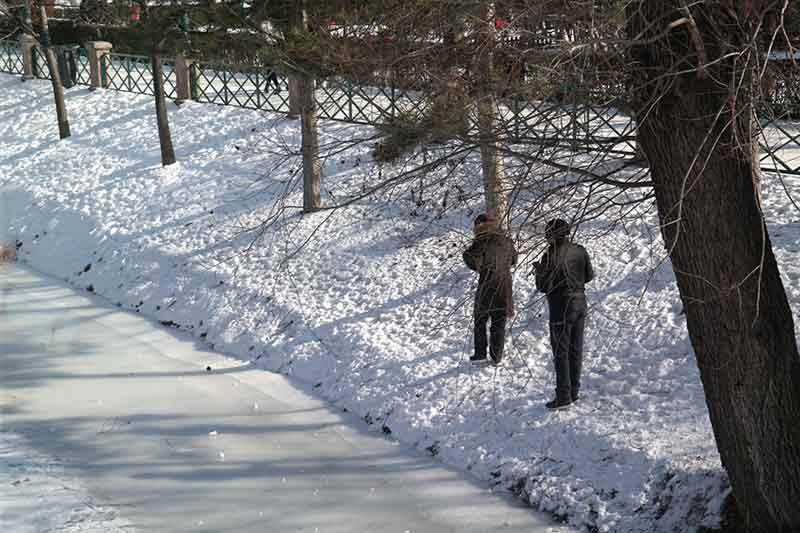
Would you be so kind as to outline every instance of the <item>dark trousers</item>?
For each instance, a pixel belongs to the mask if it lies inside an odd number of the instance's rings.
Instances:
[[[488,345],[491,358],[496,362],[500,362],[503,356],[504,342],[505,339],[506,309],[494,309],[485,311],[476,311],[474,322],[474,330],[475,356],[485,359]],[[489,338],[487,343],[487,322],[489,325]]]
[[[556,399],[561,402],[575,400],[579,394],[583,354],[583,347],[586,311],[587,307],[585,297],[581,295],[570,299],[562,316],[563,321],[550,321],[550,336],[556,374]]]
[[[269,90],[271,84],[276,92],[280,91],[280,84],[277,76],[274,71],[268,71],[266,78],[265,89]]]

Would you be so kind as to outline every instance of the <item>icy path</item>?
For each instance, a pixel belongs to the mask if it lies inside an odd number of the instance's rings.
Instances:
[[[122,533],[135,531],[114,506],[99,504],[87,491],[80,481],[65,475],[62,462],[57,458],[46,456],[30,448],[19,436],[9,433],[0,425],[0,530],[4,532],[22,533],[63,532]]]
[[[499,496],[424,457],[380,437],[362,432],[348,415],[336,413],[280,376],[210,352],[140,317],[108,307],[98,298],[81,296],[57,282],[22,268],[5,266],[0,274],[0,389],[2,393],[2,431],[18,435],[45,457],[57,457],[65,478],[78,479],[92,494],[92,506],[114,510],[139,531],[401,532],[568,531],[506,497]],[[4,485],[1,495],[14,488]]]

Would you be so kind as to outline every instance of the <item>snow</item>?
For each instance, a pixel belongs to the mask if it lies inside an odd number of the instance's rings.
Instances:
[[[170,329],[133,312],[118,309],[96,295],[72,289],[57,280],[26,267],[4,265],[0,279],[0,305],[4,310],[0,338],[14,338],[13,343],[0,343],[0,389],[11,391],[3,426],[24,436],[30,447],[62,458],[65,470],[80,478],[98,501],[115,508],[140,531],[192,531],[258,533],[266,531],[340,533],[390,531],[481,533],[500,530],[510,533],[577,533],[501,492],[474,480],[378,433],[369,433],[361,420],[313,397],[311,386],[210,350],[187,334]]]
[[[800,60],[800,50],[794,50],[791,52],[787,50],[772,50],[768,55],[768,59],[773,60]]]
[[[119,516],[116,508],[97,504],[79,480],[67,475],[59,459],[44,455],[31,448],[20,436],[0,429],[0,519],[3,531],[18,533],[40,533],[46,531],[116,533],[135,531],[127,520]]]
[[[471,350],[471,294],[475,280],[461,263],[460,251],[468,244],[471,218],[480,207],[479,195],[443,212],[438,169],[425,178],[425,202],[411,204],[411,184],[400,184],[347,208],[301,216],[300,160],[281,148],[298,146],[299,124],[275,114],[188,102],[168,109],[179,163],[162,169],[150,97],[78,88],[66,91],[73,138],[58,142],[48,82],[19,83],[18,78],[0,74],[0,230],[21,243],[19,258],[36,268],[94,292],[121,306],[192,334],[216,350],[311,384],[321,397],[360,416],[370,428],[435,455],[441,461],[515,493],[576,526],[604,531],[685,531],[688,526],[716,526],[727,483],[715,447],[701,385],[669,263],[663,260],[654,207],[640,205],[636,221],[617,227],[604,217],[583,227],[578,237],[591,253],[599,278],[588,288],[589,308],[582,401],[567,411],[551,413],[543,408],[554,386],[545,307],[525,267],[541,250],[524,250],[514,283],[518,314],[511,327],[506,361],[499,368],[473,369],[466,362]],[[800,214],[783,189],[797,197],[800,178],[767,176],[764,190],[772,239],[794,313],[800,300],[800,268],[794,259],[800,245]],[[402,169],[374,164],[368,143],[324,159],[325,203],[348,198]],[[367,127],[322,121],[320,142],[369,137],[375,132]],[[471,155],[454,169],[465,190],[480,190],[477,159]],[[290,191],[281,206],[274,202],[285,191]]]

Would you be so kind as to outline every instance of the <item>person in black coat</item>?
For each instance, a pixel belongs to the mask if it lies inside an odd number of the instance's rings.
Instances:
[[[588,253],[582,246],[569,241],[570,227],[566,221],[558,219],[547,222],[545,232],[548,246],[540,261],[534,263],[537,289],[547,295],[551,346],[553,351],[556,374],[556,398],[546,404],[546,408],[555,409],[567,407],[579,397],[585,322],[587,307],[584,288],[585,284],[593,279],[594,274]]]
[[[470,362],[484,362],[487,358],[487,344],[492,362],[496,365],[502,361],[505,337],[505,326],[507,318],[514,315],[511,269],[517,263],[517,254],[512,241],[495,220],[483,213],[474,220],[474,238],[471,245],[463,254],[463,259],[467,267],[480,274],[474,305],[474,336],[475,350]],[[487,324],[491,326],[487,343]]]

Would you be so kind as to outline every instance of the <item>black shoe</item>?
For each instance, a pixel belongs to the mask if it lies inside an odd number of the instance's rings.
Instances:
[[[556,410],[564,409],[569,407],[572,402],[568,400],[566,401],[559,401],[558,399],[554,399],[554,400],[547,402],[545,405],[547,409]]]
[[[484,364],[488,362],[486,356],[485,356],[474,355],[470,357],[470,362],[474,364]]]
[[[580,395],[578,394],[573,394],[571,398],[572,403],[573,403],[577,402],[580,398]]]
[[[498,366],[500,365],[502,361],[502,357],[497,359],[493,357],[491,357],[491,364],[494,366]]]

